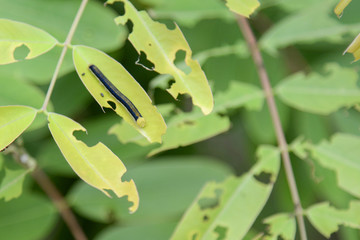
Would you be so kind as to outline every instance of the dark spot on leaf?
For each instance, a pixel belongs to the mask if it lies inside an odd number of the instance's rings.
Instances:
[[[82,73],[81,76],[85,76],[85,73]]]
[[[136,62],[134,63],[141,66],[146,69],[150,71],[153,71],[154,67],[154,64],[151,62],[147,60],[147,58],[146,54],[142,51],[141,51],[139,56]]]
[[[271,178],[272,174],[264,172],[262,172],[259,174],[254,176],[255,179],[260,182],[266,184],[270,184],[271,182]]]
[[[197,233],[194,233],[191,238],[191,240],[196,240],[198,235]]]
[[[184,50],[180,50],[176,52],[174,63],[176,66],[178,68],[183,71],[183,72],[187,74],[191,73],[191,68],[187,65],[185,61],[186,57],[186,52]]]
[[[99,96],[104,97],[104,94],[102,93],[99,94],[101,95]]]
[[[209,220],[209,217],[206,215],[203,216],[203,221],[205,222]]]
[[[26,45],[22,44],[21,46],[17,47],[14,51],[14,58],[19,61],[22,60],[26,59],[26,58],[28,55],[30,51],[30,50]]]
[[[222,193],[222,190],[220,189],[216,189],[214,193],[215,193],[215,196],[211,198],[201,198],[198,202],[199,205],[201,210],[210,209],[216,208],[219,204],[220,197]]]
[[[214,232],[218,234],[218,236],[217,240],[225,240],[226,238],[227,228],[219,225],[214,229]]]
[[[151,47],[153,45],[150,43],[147,45]]]

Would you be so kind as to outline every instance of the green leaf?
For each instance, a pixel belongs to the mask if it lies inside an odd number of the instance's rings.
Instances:
[[[48,51],[54,47],[58,42],[54,37],[44,31],[40,29],[27,24],[6,19],[0,19],[0,51],[2,54],[0,60],[0,64],[6,64],[13,63],[19,61],[15,58],[14,53],[17,49],[23,45],[27,47],[29,51],[25,59],[31,59],[36,57]]]
[[[166,132],[166,125],[162,117],[154,105],[152,105],[151,100],[142,88],[123,67],[122,65],[104,53],[96,49],[84,46],[75,46],[73,50],[74,60],[75,66],[78,74],[87,89],[99,104],[102,107],[112,108],[108,101],[112,102],[116,105],[115,112],[151,142],[161,142],[161,136]],[[141,127],[137,125],[133,118],[126,109],[101,83],[88,68],[91,64],[96,65],[102,72],[115,86],[121,92],[132,102],[139,111],[146,122],[145,127]]]
[[[261,4],[257,1],[259,0],[226,0],[226,4],[230,10],[240,15],[242,15],[248,18],[260,5]]]
[[[101,143],[97,143],[95,146],[89,147],[84,143],[76,139],[73,135],[73,131],[86,131],[81,125],[66,117],[55,113],[49,113],[48,119],[49,121],[49,128],[54,139],[64,156],[77,175],[90,185],[100,190],[110,198],[110,194],[105,190],[112,190],[119,198],[125,195],[128,195],[128,201],[133,202],[133,205],[129,208],[130,212],[134,212],[138,209],[139,199],[135,184],[133,180],[127,181],[121,181],[122,176],[126,173],[126,168],[122,162],[116,156],[111,150]]]
[[[189,94],[192,98],[193,104],[200,107],[204,114],[209,114],[213,108],[213,101],[212,94],[205,75],[201,68],[199,63],[191,58],[192,52],[181,31],[176,24],[174,30],[170,30],[163,24],[153,21],[145,11],[137,11],[133,5],[127,0],[108,0],[107,3],[124,2],[125,14],[115,19],[116,23],[123,25],[129,20],[133,23],[133,30],[128,38],[139,54],[145,53],[148,60],[154,64],[154,70],[161,74],[169,74],[173,76],[175,81],[167,91],[175,98],[180,94]],[[186,52],[184,60],[186,64],[191,70],[189,73],[185,73],[174,64],[175,59],[178,52]]]
[[[333,207],[332,208],[328,202],[321,203],[312,206],[306,210],[306,214],[310,221],[313,226],[323,235],[329,239],[331,234],[338,231],[340,225],[342,225],[353,228],[360,229],[360,219],[359,215],[360,209],[360,201],[351,201],[350,204],[349,209],[345,210],[339,210]]]
[[[148,155],[151,156],[166,150],[173,149],[182,146],[186,146],[197,142],[202,141],[226,131],[230,128],[230,122],[228,118],[219,116],[218,113],[224,114],[227,110],[234,109],[244,106],[249,109],[258,110],[263,104],[263,92],[258,88],[249,84],[237,82],[232,82],[231,85],[227,91],[218,93],[215,97],[215,106],[213,112],[209,115],[205,116],[196,110],[187,113],[181,112],[174,116],[167,118],[168,128],[166,133],[163,138],[163,144],[153,149]],[[139,134],[133,131],[129,130],[127,124],[123,122],[115,125],[110,129],[110,133],[115,134],[122,143],[134,142],[142,146],[144,146],[148,144]]]
[[[46,1],[40,0],[14,0],[10,1],[6,0],[0,0],[0,17],[11,19],[27,23],[42,29],[61,41],[65,41],[67,35],[81,2],[80,0],[67,1],[59,0]],[[115,25],[113,20],[116,16],[115,11],[96,1],[89,1],[82,16],[71,43],[74,44],[82,44],[96,48],[105,51],[114,51],[120,47],[125,43],[127,36],[127,28]],[[30,80],[38,84],[49,84],[62,49],[61,47],[56,47],[48,52],[30,61],[20,61],[13,64],[1,66],[0,72],[6,71],[7,73]],[[70,72],[74,71],[74,65],[72,60],[71,51],[67,51],[65,58],[59,73],[59,77],[63,76]]]
[[[0,81],[0,86],[5,86],[0,89],[0,105],[4,106],[7,105],[25,105],[30,106],[35,108],[39,108],[42,106],[45,96],[44,92],[37,87],[32,85],[27,82],[13,76],[5,74],[1,74]]]
[[[264,239],[269,240],[275,240],[279,239],[288,240],[293,240],[295,239],[296,229],[296,222],[294,216],[289,215],[291,214],[280,213],[267,218],[264,221],[264,223],[269,225],[269,232],[270,236],[265,236]]]
[[[219,134],[227,131],[230,127],[230,121],[228,117],[223,117],[218,115],[214,113],[204,116],[199,113],[195,114],[189,113],[191,114],[183,113],[185,114],[180,114],[171,119],[168,123],[168,128],[166,133],[163,138],[163,144],[149,152],[148,156],[152,156],[163,151],[193,144],[210,138]]]
[[[214,239],[218,239],[219,235],[225,234],[227,239],[240,239],[244,237],[266,203],[278,174],[280,163],[280,153],[276,148],[268,146],[263,146],[257,151],[259,161],[249,172],[240,177],[231,177],[221,183],[211,182],[207,184],[183,217],[172,237],[172,240],[188,240],[196,239],[200,240],[204,239],[209,240]]]
[[[170,219],[176,219],[183,213],[206,182],[212,180],[222,180],[227,176],[232,174],[232,170],[224,163],[211,158],[198,156],[185,156],[181,157],[166,157],[158,158],[153,161],[139,165],[129,169],[127,175],[132,176],[137,184],[138,189],[142,203],[136,213],[130,215],[125,212],[127,204],[123,199],[110,200],[99,192],[85,184],[80,182],[71,189],[68,199],[77,212],[86,217],[99,222],[109,222],[115,219],[122,222],[133,223],[147,223],[150,218],[152,223],[159,222],[166,222]],[[153,191],[156,186],[156,192]]]
[[[95,240],[117,240],[121,239],[142,240],[146,239],[153,240],[168,240],[172,232],[176,225],[175,223],[169,222],[165,222],[167,223],[155,224],[151,223],[151,224],[132,226],[123,227],[115,226],[107,228],[103,231],[98,234]]]
[[[33,108],[25,106],[2,106],[0,109],[0,150],[3,149],[9,145],[28,128],[35,118],[36,114],[37,114],[37,110]]]
[[[217,18],[227,20],[233,20],[234,18],[232,14],[228,10],[221,2],[214,0],[196,0],[198,1],[188,0],[176,1],[141,0],[141,2],[152,5],[151,12],[151,16],[158,18],[167,19],[171,19],[175,20],[179,24],[188,27],[193,27],[199,22],[204,19],[208,19]]]
[[[306,76],[301,73],[295,74],[285,79],[278,85],[277,85],[275,90],[278,96],[287,104],[300,110],[325,115],[335,111],[342,107],[348,107],[360,102],[360,90],[357,85],[358,76],[356,70],[348,68],[343,68],[336,64],[330,64],[326,66],[327,74],[323,75],[317,73],[313,73]]]
[[[359,60],[360,58],[360,34],[359,34],[348,47],[345,51],[344,53],[349,52],[347,53],[352,53],[355,59],[354,58],[354,62]]]
[[[207,62],[207,60],[211,58],[224,56],[231,55],[236,55],[242,57],[247,57],[249,56],[249,52],[247,48],[246,44],[243,40],[232,45],[227,45],[219,47],[208,49],[196,54],[193,58],[198,61],[201,66],[205,63]],[[168,82],[174,78],[170,75],[159,75],[157,76],[151,80],[149,87],[152,89],[157,88],[166,89],[168,86]],[[177,66],[181,69],[186,69],[187,64],[186,66],[185,62],[175,62],[176,66]]]
[[[347,34],[356,35],[360,30],[360,26],[356,20],[349,23],[344,24],[331,14],[329,14],[333,9],[336,0],[331,0],[329,1],[318,1],[314,4],[310,4],[305,8],[300,11],[297,11],[293,14],[284,18],[268,31],[263,36],[260,41],[260,46],[267,51],[271,53],[276,53],[276,49],[283,48],[298,43],[313,43],[317,41],[335,43],[343,43],[344,39],[342,35]],[[309,19],[311,19],[313,24],[309,24]],[[316,49],[320,46],[316,45]]]
[[[33,239],[42,239],[55,225],[58,220],[58,216],[54,206],[49,200],[35,195],[24,194],[19,198],[8,202],[0,201],[0,213],[1,211],[0,226],[1,238],[6,239],[26,240]]]
[[[4,165],[4,160],[0,154],[0,166],[5,165],[4,169],[5,175],[0,184],[0,199],[4,198],[5,202],[11,200],[20,196],[22,192],[23,183],[26,175],[32,170],[28,169],[25,169],[21,167],[17,164],[13,166],[6,161]],[[2,169],[1,166],[0,169]]]
[[[351,194],[357,197],[360,197],[360,185],[357,183],[360,182],[360,137],[348,134],[343,134],[339,133],[334,135],[331,140],[331,142],[324,141],[318,145],[312,146],[311,151],[313,158],[317,161],[324,167],[335,171],[337,176],[337,180],[339,187]]]
[[[336,7],[335,6],[334,13],[340,18],[342,15],[344,10],[347,6],[352,0],[340,0],[340,1]]]

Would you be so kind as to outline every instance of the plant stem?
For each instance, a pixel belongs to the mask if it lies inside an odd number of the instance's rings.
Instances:
[[[79,240],[87,240],[87,238],[73,213],[72,212],[67,203],[61,194],[54,185],[45,173],[41,169],[37,168],[32,172],[33,179],[34,178],[38,184],[49,197],[53,202],[58,211],[61,215],[64,221],[73,235],[74,239]]]
[[[59,72],[69,45],[70,45],[74,34],[79,22],[84,10],[88,0],[82,0],[81,4],[76,15],[68,34],[65,41],[63,45],[64,45],[60,56],[58,61],[52,78],[45,98],[43,105],[41,109],[42,111],[46,111],[47,106],[49,102],[51,94],[52,94]]]
[[[33,157],[29,155],[25,148],[22,145],[21,141],[17,140],[17,142],[10,145],[6,151],[7,153],[11,154],[15,161],[30,171],[33,177],[38,184],[49,197],[52,201],[68,227],[73,236],[77,240],[88,240],[77,220],[74,214],[73,214],[66,201],[56,187],[42,170],[36,166],[36,161]]]
[[[284,167],[286,175],[295,209],[295,213],[299,229],[300,235],[301,240],[307,240],[305,225],[303,215],[303,210],[300,199],[294,175],[292,168],[287,144],[282,127],[279,115],[272,92],[272,90],[267,72],[265,68],[263,60],[258,47],[256,39],[250,27],[248,22],[245,18],[241,16],[237,16],[238,24],[250,49],[253,59],[257,69],[260,80],[262,85],[269,109],[270,113],[273,123],[278,143],[281,153]]]

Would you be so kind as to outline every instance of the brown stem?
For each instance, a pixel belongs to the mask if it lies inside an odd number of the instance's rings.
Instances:
[[[237,16],[238,24],[242,32],[251,52],[253,59],[257,69],[258,73],[264,92],[271,116],[276,134],[277,139],[278,143],[282,156],[283,163],[286,175],[295,209],[295,213],[297,221],[299,228],[300,236],[301,240],[307,240],[306,232],[303,215],[303,211],[292,168],[287,144],[282,127],[279,115],[272,92],[272,89],[266,69],[265,69],[263,60],[258,47],[256,39],[252,31],[246,18],[241,16]]]
[[[67,203],[60,193],[45,173],[41,169],[37,168],[31,173],[33,177],[38,184],[51,199],[61,215],[64,221],[70,230],[72,234],[76,240],[87,240],[87,238],[78,222],[77,222],[76,218],[70,209]]]

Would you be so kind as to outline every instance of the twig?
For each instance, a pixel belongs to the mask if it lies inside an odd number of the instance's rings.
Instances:
[[[10,145],[6,151],[7,154],[11,154],[15,161],[30,171],[33,177],[38,184],[49,197],[53,202],[55,206],[70,230],[70,231],[76,240],[88,240],[82,229],[68,205],[64,198],[44,172],[36,166],[36,161],[33,157],[29,155],[25,148],[22,145],[21,141],[17,140],[17,142]]]
[[[295,209],[295,213],[297,221],[299,228],[300,236],[301,240],[307,240],[306,232],[303,215],[303,210],[297,188],[295,179],[292,168],[289,154],[288,147],[284,134],[276,105],[273,97],[272,90],[267,72],[264,66],[264,63],[258,47],[256,39],[250,27],[248,22],[245,18],[241,16],[237,16],[238,24],[250,49],[254,61],[257,69],[258,73],[265,95],[275,130],[278,143],[281,153],[286,175]]]
[[[72,212],[67,203],[61,194],[54,185],[45,173],[41,169],[37,168],[32,172],[33,179],[34,178],[38,184],[43,190],[50,198],[53,202],[55,206],[58,210],[67,226],[76,240],[87,240],[87,238],[73,213]]]
[[[88,1],[89,0],[82,0],[81,4],[76,15],[63,46],[63,48],[57,64],[52,78],[43,104],[41,110],[45,112],[50,99],[50,97],[52,93],[62,64],[69,45],[70,45],[74,34],[81,17],[86,5]]]

